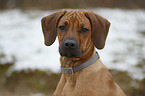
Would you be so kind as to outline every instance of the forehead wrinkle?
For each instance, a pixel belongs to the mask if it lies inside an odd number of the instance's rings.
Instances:
[[[86,15],[85,17],[84,12],[78,10],[77,12],[76,10],[76,18],[79,23],[79,25],[83,26],[86,22],[84,22],[86,18]]]
[[[79,27],[83,26],[85,22],[83,22],[84,20],[84,18],[86,18],[83,12],[78,10],[74,10],[76,11],[68,11],[65,16],[66,20],[64,20],[64,23],[69,24],[71,23],[69,22],[75,23],[73,22],[78,22],[76,23],[80,26],[77,27]]]
[[[67,25],[69,24],[69,20],[65,20],[64,24]]]

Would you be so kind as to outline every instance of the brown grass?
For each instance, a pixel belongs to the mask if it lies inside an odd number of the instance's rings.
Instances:
[[[60,76],[60,74],[56,74],[52,73],[48,70],[49,71],[42,71],[38,70],[32,71],[30,70],[26,71],[16,72],[16,71],[12,73],[10,77],[8,77],[7,78],[6,73],[8,69],[11,65],[12,64],[6,64],[4,65],[0,65],[0,86],[0,96],[23,96],[27,95],[28,96],[31,94],[41,93],[45,95],[43,96],[52,96],[52,95],[59,80]],[[111,74],[112,74],[114,79],[125,92],[127,95],[128,96],[144,96],[145,92],[145,79],[144,79],[141,81],[133,79],[130,76],[129,77],[127,72],[123,72],[115,70],[110,70]]]
[[[145,9],[145,0],[0,0],[0,9],[15,8],[26,9],[24,10],[29,9],[40,9],[44,10],[53,9],[72,8],[94,8],[98,7],[115,8],[119,8],[132,9],[141,8]]]

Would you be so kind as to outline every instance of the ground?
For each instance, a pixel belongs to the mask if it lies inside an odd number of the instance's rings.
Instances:
[[[0,96],[52,96],[52,95],[59,80],[61,74],[57,74],[51,73],[48,69],[48,71],[33,70],[21,71],[20,72],[14,71],[10,76],[6,76],[6,73],[8,69],[12,64],[6,64],[4,65],[0,65],[0,86]],[[123,72],[115,70],[109,70],[113,76],[114,79],[118,84],[124,91],[127,95],[128,96],[144,96],[145,92],[145,79],[141,80],[137,80],[133,79],[129,76],[127,72]]]

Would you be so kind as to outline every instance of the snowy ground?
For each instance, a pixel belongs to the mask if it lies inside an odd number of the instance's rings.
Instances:
[[[0,62],[1,64],[5,64],[7,62],[12,62],[15,58],[15,63],[13,67],[11,68],[12,70],[33,69],[50,70],[53,72],[60,72],[59,56],[58,49],[58,43],[57,39],[56,41],[52,46],[48,47],[46,47],[43,43],[43,35],[41,29],[41,25],[40,21],[42,17],[52,13],[56,11],[36,11],[32,10],[30,11],[12,10],[8,10],[6,11],[0,11],[0,53],[2,53],[6,55],[4,57],[0,56]],[[106,18],[111,22],[111,26],[109,34],[107,40],[106,45],[104,49],[100,51],[96,49],[99,52],[101,59],[106,66],[111,69],[115,69],[124,71],[128,71],[130,75],[134,78],[136,78],[141,79],[145,77],[145,65],[144,68],[137,68],[136,65],[143,59],[145,59],[145,35],[142,35],[141,32],[145,32],[145,10],[132,10],[110,9],[89,9],[101,15]]]

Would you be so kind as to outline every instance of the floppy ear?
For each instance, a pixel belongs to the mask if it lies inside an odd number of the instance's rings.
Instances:
[[[41,21],[42,29],[45,41],[45,45],[48,46],[52,45],[54,42],[56,38],[57,34],[57,25],[60,19],[66,12],[66,10],[62,10],[58,12],[47,16],[42,18]]]
[[[105,45],[106,38],[109,30],[110,24],[110,22],[106,19],[96,14],[91,11],[87,11],[89,12],[85,13],[86,17],[90,20],[92,28],[92,30],[91,37],[94,44],[96,48],[101,49],[103,49]]]

